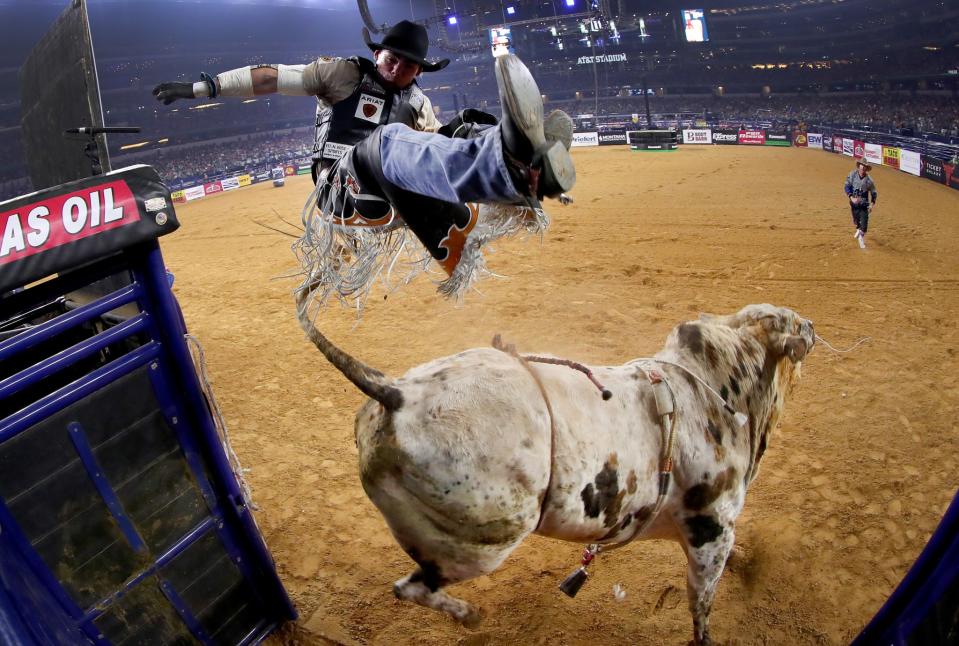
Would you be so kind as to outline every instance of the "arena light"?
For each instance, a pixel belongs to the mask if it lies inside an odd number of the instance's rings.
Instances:
[[[223,103],[219,102],[213,103],[207,103],[199,105],[189,107],[188,110],[199,110],[211,108],[223,105]]]
[[[151,143],[150,141],[143,141],[141,142],[120,146],[120,150],[125,150],[139,148],[143,146],[147,145]]]
[[[565,3],[567,7],[573,7],[575,4],[575,0],[565,0]]]
[[[457,25],[458,20],[456,16],[454,15],[450,15],[447,20],[449,25]]]
[[[241,102],[245,104],[255,102],[259,99],[252,98],[254,99],[247,99],[243,101]]]
[[[506,13],[511,16],[515,14],[515,7],[513,6],[508,6],[506,9]]]
[[[163,138],[159,140],[156,142],[159,144],[169,143],[169,138]]]

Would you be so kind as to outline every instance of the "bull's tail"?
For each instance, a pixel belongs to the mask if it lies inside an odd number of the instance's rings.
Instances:
[[[363,393],[382,404],[388,411],[398,410],[404,402],[402,392],[390,378],[377,370],[366,365],[338,348],[318,330],[309,314],[309,298],[311,291],[307,285],[299,289],[296,296],[298,318],[301,326],[307,334],[309,338],[331,364],[335,367]]]

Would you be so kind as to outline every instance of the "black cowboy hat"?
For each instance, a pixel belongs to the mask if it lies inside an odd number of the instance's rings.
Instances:
[[[859,159],[858,159],[856,163],[857,166],[863,166],[867,172],[872,170],[872,167],[864,157]]]
[[[420,65],[423,72],[431,72],[441,70],[449,64],[449,59],[443,59],[433,63],[426,59],[429,43],[429,39],[426,28],[421,25],[407,20],[403,20],[390,27],[380,43],[372,42],[368,29],[364,27],[362,31],[364,40],[371,51],[386,49]]]

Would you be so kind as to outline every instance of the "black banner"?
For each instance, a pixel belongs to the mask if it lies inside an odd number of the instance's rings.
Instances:
[[[625,130],[618,130],[614,131],[598,132],[598,141],[600,146],[609,145],[623,145],[627,144],[627,136]]]
[[[833,145],[833,139],[831,134],[822,134],[822,146],[824,151],[830,152],[834,152]]]
[[[712,140],[713,144],[728,145],[738,144],[739,134],[738,129],[712,129]]]
[[[27,284],[43,277],[86,263],[131,246],[175,231],[179,226],[169,191],[151,166],[135,166],[124,170],[67,183],[7,202],[0,212],[0,292]]]
[[[782,146],[791,146],[792,144],[790,133],[786,131],[774,131],[766,130],[765,145]]]
[[[943,161],[922,155],[921,160],[921,173],[923,177],[937,182],[942,184],[946,184],[946,174]]]

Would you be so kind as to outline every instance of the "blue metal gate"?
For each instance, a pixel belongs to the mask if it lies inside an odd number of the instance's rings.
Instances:
[[[0,258],[0,644],[248,644],[257,642],[296,613],[280,582],[220,438],[185,340],[186,328],[168,281],[156,237],[178,227],[169,193],[150,167],[136,167],[67,184],[0,205],[0,230],[8,232]]]

